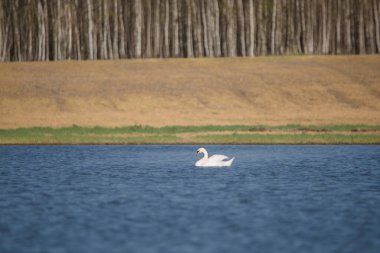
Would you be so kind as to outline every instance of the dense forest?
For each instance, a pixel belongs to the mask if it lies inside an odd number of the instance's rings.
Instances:
[[[0,61],[37,61],[76,59],[96,59],[190,57],[222,57],[297,54],[371,54],[380,52],[380,0],[0,0]]]

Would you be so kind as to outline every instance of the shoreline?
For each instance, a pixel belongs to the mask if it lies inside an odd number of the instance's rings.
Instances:
[[[0,145],[376,145],[380,144],[380,125],[332,125],[328,126],[302,125],[292,125],[272,126],[258,125],[254,126],[244,125],[237,125],[235,126],[170,126],[164,127],[138,126],[131,126],[115,128],[95,127],[90,128],[86,127],[74,126],[66,128],[38,128],[0,129]]]
[[[333,145],[340,146],[380,146],[380,142],[378,143],[206,143],[208,144],[202,143],[171,143],[173,144],[167,143],[140,143],[142,144],[134,143],[52,143],[44,143],[22,144],[18,143],[0,144],[0,147],[13,146],[193,146],[197,145],[214,146],[223,146],[227,145],[234,146],[335,146]]]

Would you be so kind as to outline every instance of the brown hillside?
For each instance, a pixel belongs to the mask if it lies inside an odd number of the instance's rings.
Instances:
[[[353,123],[380,124],[380,56],[293,56],[284,57],[237,58],[231,59],[197,59],[94,61],[80,62],[75,61],[55,62],[12,63],[0,64],[0,128],[7,128],[41,126],[69,126],[73,124],[84,126],[121,126],[137,124],[159,126],[167,125],[244,124],[260,124],[279,125],[292,123],[307,124],[336,124]]]

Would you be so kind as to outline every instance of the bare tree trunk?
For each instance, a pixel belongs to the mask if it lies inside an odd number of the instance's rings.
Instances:
[[[330,53],[331,38],[332,37],[331,34],[333,29],[332,22],[332,2],[331,0],[327,2],[327,21],[326,38],[327,42],[326,43],[326,54]]]
[[[33,58],[33,35],[32,26],[28,26],[28,45],[27,52],[24,54],[27,55],[26,60],[27,60],[31,61]],[[32,8],[33,8],[32,4],[30,0],[28,0],[28,7],[29,5],[28,11],[28,15],[27,20],[28,18],[28,23],[32,24],[34,23],[32,18],[31,9]]]
[[[37,60],[41,62],[44,58],[44,51],[45,49],[44,44],[45,38],[44,34],[45,30],[44,24],[43,13],[43,9],[41,1],[39,0],[37,4],[38,12],[38,54]],[[0,38],[0,42],[1,44],[1,40]],[[1,51],[1,47],[0,45],[0,49]]]
[[[50,43],[49,38],[49,26],[48,11],[48,7],[47,0],[44,0],[43,15],[44,15],[43,17],[45,25],[45,33],[44,31],[45,39],[44,45],[45,47],[45,55],[44,60],[49,60],[50,55],[49,52],[50,52],[49,47]]]
[[[2,53],[3,53],[3,47],[4,41],[3,43],[4,35],[4,25],[6,24],[4,12],[2,2],[0,2],[0,61],[4,61],[4,57]]]
[[[365,54],[366,50],[365,49],[365,41],[364,28],[363,5],[360,3],[358,3],[358,9],[359,7],[358,16],[359,23],[358,24],[359,36],[359,54]]]
[[[119,37],[119,50],[120,58],[125,58],[126,56],[125,36],[125,32],[123,16],[123,7],[120,1],[122,0],[118,0],[118,5],[119,7],[117,11],[118,20],[120,25],[119,34],[118,39]]]
[[[316,54],[323,54],[325,50],[325,48],[326,38],[325,38],[327,26],[326,21],[326,15],[325,0],[316,0],[315,6],[316,10],[314,12],[315,17],[316,17],[314,21],[314,28],[315,32],[314,36],[315,40],[314,46],[314,50]]]
[[[304,53],[302,43],[302,28],[301,15],[300,4],[300,0],[295,0],[295,7],[294,24],[296,32],[295,34],[296,46],[296,52],[294,52],[298,54],[300,53]]]
[[[80,46],[81,46],[80,42],[79,27],[80,26],[76,25],[74,27],[74,35],[75,49],[74,47],[75,55],[77,60],[81,60],[82,58],[81,54],[81,50]],[[74,0],[74,3],[72,7],[73,12],[76,13],[76,12],[78,8],[78,0]],[[74,15],[74,19],[73,23],[76,24],[78,23],[78,15]]]
[[[200,0],[200,3],[201,23],[203,37],[203,41],[205,56],[209,57],[210,55],[209,43],[208,38],[208,29],[209,29],[206,16],[206,7],[205,0]]]
[[[66,8],[68,15],[67,13],[68,21],[68,25],[67,23],[68,29],[68,39],[67,50],[67,54],[66,59],[69,59],[69,61],[72,57],[72,46],[73,42],[72,35],[72,16],[71,5],[67,4],[66,3]]]
[[[61,21],[62,17],[61,12],[61,0],[57,0],[57,20],[56,25],[57,33],[56,50],[56,60],[60,60],[62,59],[61,46],[62,35],[61,26]]]
[[[236,26],[234,18],[234,4],[233,0],[227,0],[226,12],[227,40],[227,45],[226,43],[227,49],[227,53],[229,57],[235,57],[236,55],[236,39],[235,41],[236,35],[236,31],[235,26]]]
[[[179,57],[185,57],[185,53],[184,46],[185,42],[184,29],[185,24],[184,19],[184,7],[185,1],[181,0],[177,2],[178,10],[178,37]]]
[[[371,54],[375,53],[376,52],[375,39],[374,25],[373,20],[375,19],[373,13],[371,6],[370,0],[365,0],[364,9],[365,7],[365,13],[368,15],[365,15],[365,24],[364,24],[366,28],[366,53]]]
[[[160,57],[164,58],[165,42],[165,27],[166,9],[165,11],[166,0],[161,0],[160,9],[160,31],[162,35],[160,38]]]
[[[336,45],[337,43],[336,49],[336,53],[339,54],[341,53],[341,12],[342,8],[341,4],[341,0],[337,0],[337,4],[336,8],[337,14],[336,19],[337,17],[336,26]]]
[[[272,22],[271,39],[271,54],[274,55],[276,54],[275,47],[275,40],[276,28],[276,24],[277,4],[277,0],[273,0],[272,17]]]
[[[295,35],[294,28],[294,21],[293,19],[294,11],[291,7],[292,3],[292,0],[287,0],[286,9],[286,21],[287,19],[286,26],[287,30],[286,31],[286,53],[289,54],[294,52],[295,51],[295,47],[294,38],[295,38],[294,33]]]
[[[315,53],[315,44],[314,42],[317,37],[315,32],[314,32],[316,16],[316,13],[314,13],[314,10],[316,10],[316,5],[315,1],[317,0],[310,0],[310,2],[305,2],[308,4],[308,8],[307,9],[308,13],[307,20],[308,18],[308,23],[307,27],[308,27],[307,37],[308,42],[307,44],[308,52],[311,54]]]
[[[135,41],[135,57],[137,58],[141,58],[142,54],[141,49],[141,39],[142,35],[141,31],[142,27],[141,2],[140,0],[135,0],[134,7],[136,17],[136,21],[135,32],[134,36],[136,40]]]
[[[101,48],[101,59],[108,59],[107,39],[107,32],[106,23],[105,25],[106,20],[105,9],[106,9],[105,5],[106,5],[105,1],[102,3],[104,3],[103,5],[99,4],[99,14],[102,18],[101,24],[100,26],[102,30],[101,31],[100,39],[101,45],[100,50]]]
[[[187,50],[186,56],[189,57],[194,57],[193,50],[192,28],[192,24],[191,3],[192,0],[186,0],[186,52]]]
[[[200,14],[197,7],[198,7],[197,4],[198,0],[191,0],[192,19],[193,27],[192,25],[193,31],[194,53],[196,57],[202,57],[203,55],[203,50],[201,28]]]
[[[208,55],[206,56],[213,57],[214,57],[215,53],[214,39],[215,29],[215,14],[214,1],[210,1],[204,0],[205,14],[205,18],[206,22],[207,30],[205,28],[205,37],[207,37]]]
[[[118,18],[118,0],[114,0],[114,12],[113,19],[114,23],[113,28],[113,58],[115,59],[119,59],[119,52],[118,43],[119,39],[118,37],[119,33]]]
[[[151,0],[146,0],[146,10],[145,15],[146,13],[146,27],[145,31],[146,35],[145,46],[144,57],[150,58],[151,56],[152,58],[152,42],[151,37],[152,25],[151,27],[152,19]]]
[[[263,7],[263,3],[264,2],[260,1],[258,3],[258,10],[257,8],[258,16],[258,36],[259,40],[258,49],[258,53],[262,55],[266,55],[266,39],[264,27],[264,22]]]
[[[88,18],[88,44],[89,54],[88,56],[90,60],[93,60],[94,58],[93,51],[93,27],[92,10],[92,2],[91,0],[87,0]]]
[[[133,57],[133,27],[132,21],[130,17],[132,16],[132,11],[131,2],[122,0],[123,6],[123,12],[124,16],[123,20],[125,31],[126,38],[125,39],[125,47],[126,57],[131,58]]]
[[[238,47],[238,55],[241,56],[246,56],[245,34],[244,31],[245,31],[244,14],[243,5],[242,0],[236,0],[237,14],[237,27]]]
[[[10,17],[9,15],[6,19],[4,15],[4,20],[8,20],[8,21],[3,29],[5,29],[4,30],[2,38],[2,48],[0,52],[0,57],[1,55],[0,61],[3,61],[10,60],[11,57],[9,53],[7,54],[8,49],[9,27],[11,22],[10,21]]]
[[[18,15],[17,9],[18,9],[17,1],[16,0],[15,4],[12,4],[13,10],[12,14],[13,14],[14,33],[14,37],[13,39],[15,42],[15,52],[14,56],[16,61],[20,61],[22,60],[21,51],[20,34],[19,30]]]
[[[156,57],[160,57],[160,0],[156,0],[155,2],[156,2],[154,13],[154,41],[153,39],[154,45],[154,56]]]
[[[252,57],[254,56],[255,48],[255,26],[256,26],[255,22],[256,18],[255,13],[254,4],[253,0],[248,0],[248,7],[249,25],[249,37],[248,50],[247,55]]]
[[[169,21],[170,17],[169,8],[169,0],[164,0],[164,13],[165,17],[164,22],[164,57],[167,58],[170,56],[170,47],[169,42],[170,44],[169,35]]]
[[[304,1],[300,1],[300,5],[301,23],[301,32],[302,40],[301,38],[302,43],[303,53],[309,54],[307,43],[307,31],[305,13],[307,13],[306,6],[305,8],[305,3]]]
[[[345,29],[346,34],[345,38],[346,46],[346,53],[350,54],[352,49],[351,40],[351,28],[350,11],[350,1],[345,1],[345,17],[346,29]]]
[[[215,55],[218,57],[222,56],[221,55],[221,45],[220,38],[221,40],[220,31],[220,13],[219,4],[217,0],[214,0],[213,2],[214,6],[215,20],[215,32],[214,36],[215,44]]]
[[[106,34],[106,39],[105,37],[106,43],[106,50],[108,50],[108,58],[106,59],[113,59],[113,50],[111,36],[110,19],[109,5],[108,1],[104,1],[104,16],[105,22],[104,22]]]
[[[171,35],[172,41],[172,50],[171,55],[174,57],[178,57],[179,55],[179,22],[178,9],[177,0],[171,0],[172,18],[172,37]],[[179,0],[181,1],[183,0]]]
[[[279,0],[276,4],[276,8],[277,12],[276,17],[276,36],[275,40],[276,48],[275,50],[276,54],[283,54],[284,52],[284,46],[283,39],[284,35],[283,30],[283,19],[284,21],[283,15],[284,17],[283,10],[283,0]]]
[[[373,8],[372,6],[373,12],[375,23],[375,36],[377,51],[377,53],[380,53],[380,23],[379,14],[378,10],[377,5],[380,5],[380,4],[375,1],[377,0],[373,0]]]

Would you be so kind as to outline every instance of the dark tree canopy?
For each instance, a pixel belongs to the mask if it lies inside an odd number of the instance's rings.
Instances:
[[[0,61],[64,60],[69,59],[95,59],[193,57],[222,57],[297,54],[372,54],[380,52],[380,0],[0,0]]]

